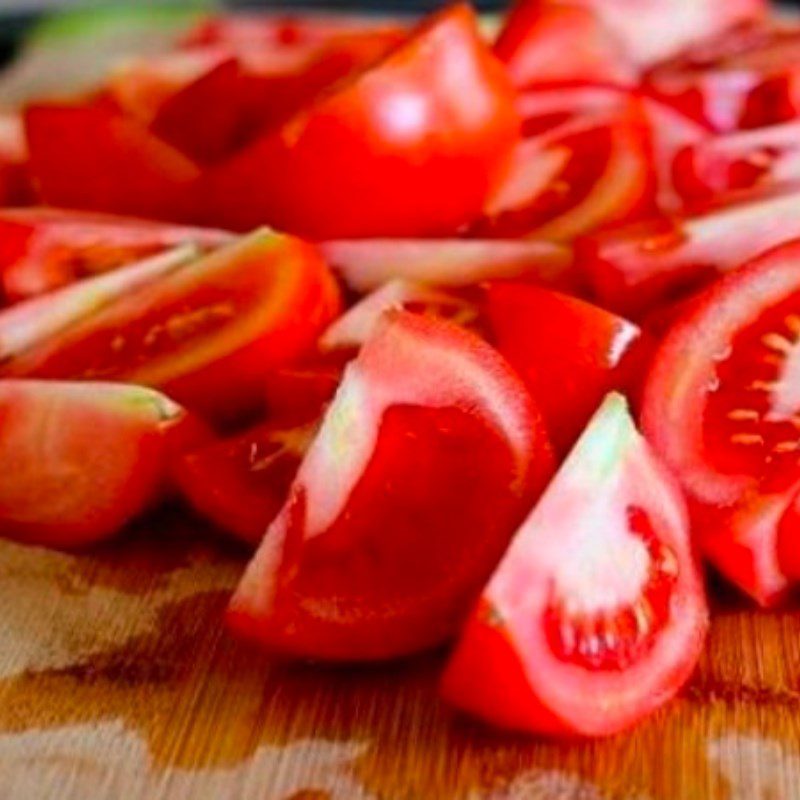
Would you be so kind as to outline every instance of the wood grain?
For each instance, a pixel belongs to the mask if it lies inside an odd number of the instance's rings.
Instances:
[[[174,512],[148,521],[125,542],[78,557],[0,543],[0,800],[421,800],[792,800],[800,795],[800,616],[794,611],[758,614],[731,596],[720,602],[709,647],[695,678],[681,698],[634,733],[599,743],[559,744],[497,734],[450,713],[435,697],[441,655],[376,669],[330,669],[280,664],[230,639],[221,626],[221,611],[247,556],[215,541],[206,528]]]

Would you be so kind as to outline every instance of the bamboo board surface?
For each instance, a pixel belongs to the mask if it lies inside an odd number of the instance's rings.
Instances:
[[[91,554],[67,555],[0,542],[0,800],[645,800],[795,800],[800,794],[800,612],[757,613],[731,597],[717,611],[710,643],[696,677],[680,699],[635,732],[602,743],[557,744],[494,733],[453,715],[436,700],[435,688],[441,657],[435,655],[384,668],[331,670],[278,664],[229,638],[220,624],[221,613],[246,557],[217,544],[203,527],[175,513],[147,521],[129,540]]]

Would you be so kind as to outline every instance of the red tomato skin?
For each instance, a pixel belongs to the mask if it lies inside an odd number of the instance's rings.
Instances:
[[[98,211],[173,221],[191,221],[196,215],[194,189],[200,174],[199,168],[181,153],[155,137],[137,122],[98,106],[31,105],[25,111],[25,124],[30,153],[31,169],[41,200],[49,205]]]
[[[517,370],[542,409],[551,439],[559,452],[567,453],[606,395],[615,389],[634,395],[649,353],[649,343],[636,325],[585,301],[525,284],[498,283],[490,286],[487,298],[487,309],[494,338],[499,350]]]
[[[432,17],[405,43],[377,66],[345,84],[287,122],[279,131],[260,139],[210,176],[209,196],[220,201],[211,214],[219,223],[240,230],[264,223],[314,239],[452,234],[478,214],[485,198],[506,167],[520,130],[513,88],[502,67],[481,40],[474,15],[466,5],[458,4]]]

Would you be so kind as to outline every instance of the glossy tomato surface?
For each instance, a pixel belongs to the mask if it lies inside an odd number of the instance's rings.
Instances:
[[[55,378],[116,380],[154,386],[196,410],[218,417],[231,417],[262,406],[266,373],[296,361],[312,348],[319,333],[340,310],[337,285],[316,250],[299,240],[262,230],[189,264],[86,317],[55,338],[45,338],[6,363],[2,371],[5,375]]]
[[[489,191],[505,169],[518,135],[519,120],[514,105],[514,91],[504,70],[481,39],[475,15],[467,5],[456,4],[428,19],[398,48],[372,68],[349,80],[223,165],[209,178],[208,195],[218,201],[212,216],[216,223],[243,230],[264,222],[314,239],[354,237],[453,234],[478,213]]]
[[[582,300],[532,286],[510,282],[493,284],[488,290],[486,304],[493,340],[500,351],[518,371],[541,408],[554,445],[563,453],[569,450],[606,395],[613,390],[633,392],[646,365],[648,346],[638,326]]]
[[[784,515],[792,507],[800,478],[797,413],[800,409],[796,373],[800,299],[800,247],[796,242],[779,247],[715,284],[676,322],[658,350],[644,392],[642,419],[647,436],[681,481],[693,505],[696,533],[707,556],[733,582],[763,605],[779,601],[790,584],[780,563],[778,541]],[[794,523],[782,530],[797,550],[798,529]]]
[[[626,729],[664,704],[680,690],[697,664],[709,622],[702,580],[690,543],[688,516],[680,490],[636,430],[620,395],[609,396],[518,533],[486,588],[457,645],[444,677],[443,694],[452,704],[501,727],[561,736],[604,736]]]
[[[0,481],[0,533],[23,542],[66,548],[80,547],[109,538],[158,499],[164,488],[176,442],[187,446],[201,430],[176,403],[150,389],[114,384],[1,380],[0,385],[0,454],[4,467]]]
[[[452,635],[509,541],[510,535],[552,471],[552,454],[537,411],[521,382],[491,346],[453,324],[400,311],[389,312],[347,370],[341,386],[300,469],[288,501],[266,536],[231,602],[230,619],[236,631],[286,655],[335,660],[375,660],[404,655],[436,645]]]

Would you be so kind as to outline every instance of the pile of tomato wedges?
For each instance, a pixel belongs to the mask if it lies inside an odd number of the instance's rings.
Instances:
[[[706,563],[763,607],[785,603],[800,576],[800,25],[781,18],[758,0],[653,0],[633,7],[627,0],[521,0],[490,35],[469,6],[458,2],[421,21],[335,17],[215,16],[190,27],[164,55],[120,63],[92,90],[35,98],[0,117],[0,532],[18,542],[77,549],[117,536],[134,519],[170,498],[256,551],[231,601],[230,628],[282,656],[324,661],[378,661],[451,644],[441,690],[451,704],[501,726],[552,735],[603,736],[629,727],[676,695],[696,667],[710,622],[702,572]]]

